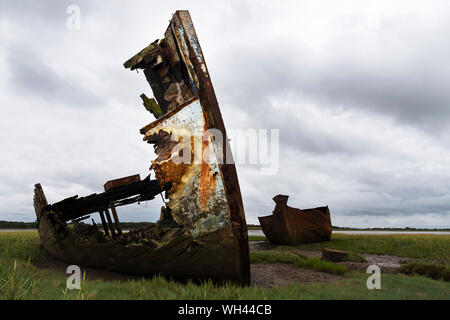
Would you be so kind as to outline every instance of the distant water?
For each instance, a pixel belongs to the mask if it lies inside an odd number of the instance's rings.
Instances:
[[[334,231],[331,233],[336,234],[362,234],[371,235],[396,234],[437,234],[450,235],[450,231]],[[260,230],[248,230],[248,235],[255,236],[264,236],[264,233]]]

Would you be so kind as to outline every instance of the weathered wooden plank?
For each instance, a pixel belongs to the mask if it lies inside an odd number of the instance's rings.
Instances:
[[[169,188],[162,189],[159,180],[150,180],[148,176],[146,179],[123,186],[119,186],[99,194],[95,194],[85,197],[78,198],[77,196],[66,199],[51,205],[52,208],[59,213],[61,218],[65,221],[71,220],[81,216],[100,211],[109,206],[111,201],[116,202],[116,206],[122,204],[121,200],[128,199],[128,198],[133,199],[132,202],[126,202],[126,204],[153,199],[156,195]]]
[[[40,184],[39,183],[35,185],[34,196],[33,200],[35,209],[37,214],[38,214],[37,218],[39,219],[40,213],[44,207],[46,207],[48,204],[47,200]]]
[[[116,209],[113,202],[111,200],[110,204],[110,208],[113,215],[115,226],[117,230],[118,235],[120,235],[122,234],[122,230],[120,224],[120,223]]]
[[[107,225],[104,214],[102,210],[100,210],[99,213],[101,220],[104,231],[106,236],[110,236],[108,225]]]
[[[140,174],[133,175],[121,178],[108,181],[104,184],[104,191],[108,191],[114,188],[120,187],[127,186],[133,183],[140,182],[141,180],[140,176]]]
[[[104,209],[104,213],[108,222],[108,226],[111,233],[112,238],[115,239],[116,239],[116,234],[114,225],[112,220],[108,209],[106,209],[108,208]]]
[[[133,70],[139,67],[139,64],[143,63],[148,63],[152,61],[154,59],[156,59],[159,54],[158,45],[154,42],[148,46],[132,57],[123,64],[125,68],[129,68]]]

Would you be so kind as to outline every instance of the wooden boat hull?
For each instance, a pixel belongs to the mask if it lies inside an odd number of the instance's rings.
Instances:
[[[274,198],[276,205],[273,215],[261,217],[258,217],[264,234],[271,243],[285,245],[294,245],[318,242],[327,241],[331,239],[332,230],[329,207],[320,207],[311,209],[301,210],[296,208],[288,207],[287,202],[288,196],[279,195]]]
[[[153,144],[158,158],[151,163],[158,180],[142,180],[133,176],[110,181],[105,186],[105,192],[82,198],[72,197],[49,206],[40,185],[36,185],[34,200],[41,243],[52,256],[73,264],[134,274],[145,275],[161,274],[175,279],[212,280],[218,283],[229,281],[242,285],[250,284],[250,271],[247,228],[236,170],[233,162],[222,163],[220,159],[232,159],[224,124],[201,49],[188,11],[177,11],[173,16],[163,40],[154,42],[127,61],[124,66],[131,69],[142,69],[153,90],[157,102],[141,94],[145,107],[158,119],[139,130],[147,142]],[[114,231],[119,225],[114,207],[152,198],[162,191],[166,191],[167,205],[162,209],[160,221],[149,230],[142,230],[146,234],[141,241]],[[200,140],[201,149],[206,156],[198,163],[178,163],[172,159],[178,153],[172,150],[181,140],[171,139],[182,132],[188,132],[194,140]],[[68,228],[66,222],[71,219],[84,219],[97,210],[100,214],[105,233],[96,230],[95,226],[81,225],[94,233],[88,236]],[[220,132],[223,138],[221,142],[209,133],[213,129]],[[116,221],[112,224],[109,207]]]
[[[41,187],[36,185],[34,201],[38,220],[38,230],[41,242],[48,253],[53,257],[72,264],[106,270],[139,275],[161,275],[180,280],[186,279],[199,280],[205,280],[210,279],[219,284],[227,281],[242,283],[242,275],[235,260],[236,254],[236,244],[233,238],[231,226],[221,230],[200,237],[194,240],[189,233],[183,232],[176,238],[165,246],[155,249],[139,244],[132,244],[123,245],[111,241],[101,242],[94,238],[87,240],[80,240],[74,232],[67,227],[66,223],[60,220],[57,213],[51,210],[47,204],[43,193]]]

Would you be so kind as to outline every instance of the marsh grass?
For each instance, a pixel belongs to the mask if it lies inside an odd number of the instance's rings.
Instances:
[[[240,287],[233,284],[227,284],[223,286],[214,285],[210,280],[199,285],[191,282],[183,283],[171,281],[161,277],[155,277],[151,279],[141,279],[126,281],[113,281],[91,280],[84,275],[80,290],[67,290],[66,285],[67,278],[65,274],[60,272],[37,268],[33,262],[43,258],[43,252],[40,248],[37,232],[16,232],[0,233],[0,299],[54,299],[58,300],[67,299],[168,299],[224,299],[239,300],[252,299],[256,300],[269,299],[450,299],[450,283],[417,276],[394,275],[382,274],[382,290],[368,290],[366,286],[367,275],[360,273],[352,273],[343,280],[326,283],[317,283],[309,284],[293,283],[287,287],[267,289],[258,287]],[[290,261],[301,261],[310,264],[306,267],[320,269],[325,265],[315,259],[306,259],[291,252],[288,258],[283,253],[281,259],[285,259],[286,263]],[[258,257],[252,259],[262,259],[262,256]]]
[[[248,237],[249,241],[265,241],[266,239],[266,237],[264,236],[259,236],[249,235]]]
[[[25,260],[30,260],[30,262],[37,262],[44,258],[44,251],[40,244],[40,241],[38,236],[37,231],[19,231],[17,232],[0,232],[0,256],[4,258],[13,258]]]
[[[433,263],[417,262],[411,262],[401,266],[396,272],[408,275],[419,275],[428,277],[435,280],[439,280],[450,281],[450,267],[442,264]]]
[[[418,259],[432,260],[446,264],[450,264],[450,235],[420,234],[400,234],[378,235],[333,234],[331,241],[318,243],[301,245],[297,246],[298,249],[320,250],[325,247],[326,248],[342,250],[350,252],[359,253],[386,254]],[[255,241],[261,241],[261,236],[256,236],[257,238],[250,236],[249,239]]]
[[[11,269],[1,269],[0,280],[0,293],[4,293],[0,297],[7,300],[17,300],[24,299],[28,295],[32,295],[35,291],[37,287],[37,282],[31,278],[28,271],[30,266],[30,260],[27,261],[25,267],[18,265],[16,260],[14,260],[14,263]]]
[[[376,254],[389,254],[403,257],[407,257],[420,259],[437,260],[444,262],[450,263],[450,235],[414,235],[406,234],[384,235],[359,235],[337,234],[332,236],[332,240],[327,242],[299,246],[300,248],[309,249],[320,249],[324,247],[349,251],[360,252],[364,252]]]
[[[367,263],[368,261],[361,255],[355,252],[349,252],[346,261],[356,262],[363,263]]]

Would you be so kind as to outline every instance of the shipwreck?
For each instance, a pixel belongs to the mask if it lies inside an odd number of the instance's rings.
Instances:
[[[190,279],[195,280],[212,279],[215,283],[232,282],[247,286],[250,281],[249,255],[247,229],[236,169],[233,163],[220,161],[231,157],[226,131],[207,67],[190,15],[188,11],[175,11],[162,39],[153,42],[124,63],[124,67],[131,70],[142,70],[153,92],[154,99],[142,94],[143,105],[155,116],[156,120],[140,129],[144,141],[153,145],[157,158],[153,160],[150,168],[155,174],[155,179],[148,177],[143,179],[138,175],[112,180],[105,183],[103,192],[81,197],[76,195],[49,205],[40,183],[35,185],[34,204],[37,217],[39,235],[43,246],[51,256],[64,261],[82,266],[140,275],[153,275],[158,274],[176,279]],[[117,208],[132,203],[151,200],[158,196],[167,200],[161,210],[160,220],[146,228],[125,232],[121,227]],[[173,161],[177,157],[195,157],[194,152],[188,148],[177,149],[181,141],[190,146],[186,132],[194,140],[200,140],[201,161]],[[97,213],[100,218],[102,226],[83,222]],[[217,139],[209,133],[211,129],[220,131],[224,139]]]
[[[272,215],[268,216],[258,217],[264,234],[271,243],[282,245],[294,245],[327,241],[331,240],[332,229],[330,213],[328,206],[300,210],[300,209],[289,207],[287,204],[289,196],[285,195],[278,195],[273,198],[276,205]]]

